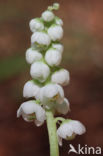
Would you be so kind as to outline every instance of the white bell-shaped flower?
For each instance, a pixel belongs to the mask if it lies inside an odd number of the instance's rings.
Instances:
[[[37,43],[41,45],[45,45],[48,46],[50,44],[51,40],[48,34],[44,32],[37,32],[33,33],[33,35],[31,37],[31,42],[32,44]]]
[[[60,124],[62,125],[58,128],[57,133],[58,137],[59,145],[62,146],[62,139],[71,140],[72,139],[77,135],[83,135],[81,134],[85,133],[86,129],[84,125],[80,122],[76,120],[67,120],[69,121],[65,121],[64,123]]]
[[[64,98],[64,100],[62,104],[58,104],[58,102],[55,106],[57,112],[63,114],[64,115],[68,113],[69,110],[70,112],[70,104],[68,100],[66,99],[68,98]]]
[[[40,82],[44,82],[48,77],[50,73],[50,69],[49,69],[48,65],[42,62],[36,62],[31,65],[30,73],[32,77],[33,78],[39,80]]]
[[[47,22],[49,22],[53,20],[55,16],[54,15],[52,11],[47,10],[43,12],[42,15],[42,19]]]
[[[62,55],[64,48],[62,44],[58,43],[54,43],[53,42],[52,47],[56,49],[60,52],[61,52]]]
[[[48,33],[50,37],[53,41],[60,40],[63,36],[63,30],[61,26],[57,25],[53,25],[48,29]]]
[[[21,105],[17,111],[17,117],[18,117],[22,116],[24,120],[28,122],[33,121],[34,121],[37,126],[39,126],[43,124],[46,118],[45,114],[45,110],[39,105],[35,103],[37,102],[31,100],[31,101],[24,102],[22,105],[21,103]]]
[[[62,19],[58,18],[60,17],[55,17],[55,21],[57,25],[63,26],[63,22]]]
[[[23,97],[30,98],[31,97],[35,97],[37,99],[39,91],[40,91],[40,87],[35,83],[33,82],[35,81],[29,81],[25,83],[23,90]]]
[[[58,66],[61,62],[62,56],[61,52],[57,51],[59,50],[53,49],[52,48],[48,50],[45,55],[45,59],[47,63],[51,66]]]
[[[27,48],[26,55],[26,61],[30,64],[31,64],[36,61],[40,61],[38,60],[42,59],[42,54],[36,50],[32,49],[34,48],[29,48],[28,50]]]
[[[65,69],[61,69],[57,71],[52,74],[51,78],[52,82],[57,83],[64,86],[68,84],[70,79],[70,77],[69,72]]]
[[[33,19],[29,22],[30,30],[33,32],[40,31],[44,29],[44,25],[41,19],[40,18],[37,18]]]
[[[43,105],[47,105],[48,107],[52,107],[52,104],[56,104],[54,103],[56,102],[60,104],[62,104],[62,103],[64,99],[64,92],[62,87],[56,84],[49,84],[45,85],[45,86],[41,88],[39,95],[40,97],[39,98],[41,102]]]

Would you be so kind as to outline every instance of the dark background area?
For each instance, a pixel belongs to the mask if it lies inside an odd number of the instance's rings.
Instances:
[[[62,18],[64,22],[64,37],[62,41],[64,47],[63,60],[61,66],[65,67],[70,71],[71,79],[70,84],[64,88],[66,97],[68,98],[71,104],[71,111],[66,117],[79,120],[84,123],[87,129],[87,133],[81,136],[77,136],[75,140],[69,142],[65,141],[63,142],[63,146],[60,150],[60,156],[66,156],[69,149],[69,143],[73,144],[76,147],[78,144],[92,146],[94,147],[99,146],[103,148],[103,0],[98,0],[58,0],[55,2],[60,2],[60,10],[55,14]],[[32,123],[26,123],[22,118],[18,119],[16,117],[16,112],[21,103],[26,100],[22,96],[22,90],[23,86],[30,78],[29,71],[29,67],[25,60],[25,53],[26,49],[30,47],[30,39],[31,33],[28,24],[30,20],[35,17],[40,17],[41,13],[51,4],[56,1],[50,0],[31,0],[27,1],[23,0],[0,0],[0,156],[38,156],[49,156],[49,146],[47,130],[45,124],[41,127],[37,127]],[[74,154],[69,154],[72,156]]]

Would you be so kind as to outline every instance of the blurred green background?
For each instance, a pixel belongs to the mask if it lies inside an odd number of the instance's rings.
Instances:
[[[87,133],[85,135],[78,137],[73,141],[70,141],[76,148],[77,144],[92,146],[96,147],[97,145],[103,147],[103,21],[102,17],[103,13],[103,0],[67,0],[56,0],[61,4],[60,10],[55,14],[62,18],[64,22],[64,37],[62,41],[64,45],[64,50],[62,63],[61,65],[69,70],[71,75],[71,80],[69,85],[64,88],[66,97],[68,98],[71,104],[71,112],[66,116],[79,120],[84,123],[87,129]],[[29,156],[49,156],[49,147],[47,130],[45,125],[39,128],[38,128],[32,123],[26,123],[21,119],[16,119],[16,113],[17,109],[22,102],[26,100],[22,96],[22,90],[24,83],[30,79],[29,71],[29,67],[25,60],[25,53],[26,49],[30,47],[30,39],[31,33],[29,29],[29,20],[35,17],[39,17],[44,10],[55,1],[53,0],[31,0],[27,1],[23,0],[0,0],[0,156]],[[60,150],[61,153],[60,156],[67,156],[69,148],[69,142],[64,141],[64,146]]]

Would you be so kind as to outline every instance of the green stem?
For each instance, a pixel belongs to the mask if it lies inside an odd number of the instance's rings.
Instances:
[[[58,143],[57,134],[56,129],[57,131],[56,126],[56,125],[52,111],[48,110],[50,111],[46,110],[47,125],[49,138],[50,148],[50,156],[59,156],[59,150]]]

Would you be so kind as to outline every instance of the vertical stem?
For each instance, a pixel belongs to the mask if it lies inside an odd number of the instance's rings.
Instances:
[[[50,148],[50,156],[59,156],[59,150],[58,143],[57,134],[56,129],[57,131],[56,126],[56,124],[54,120],[54,117],[52,111],[50,111],[46,110],[47,125],[49,138]]]

